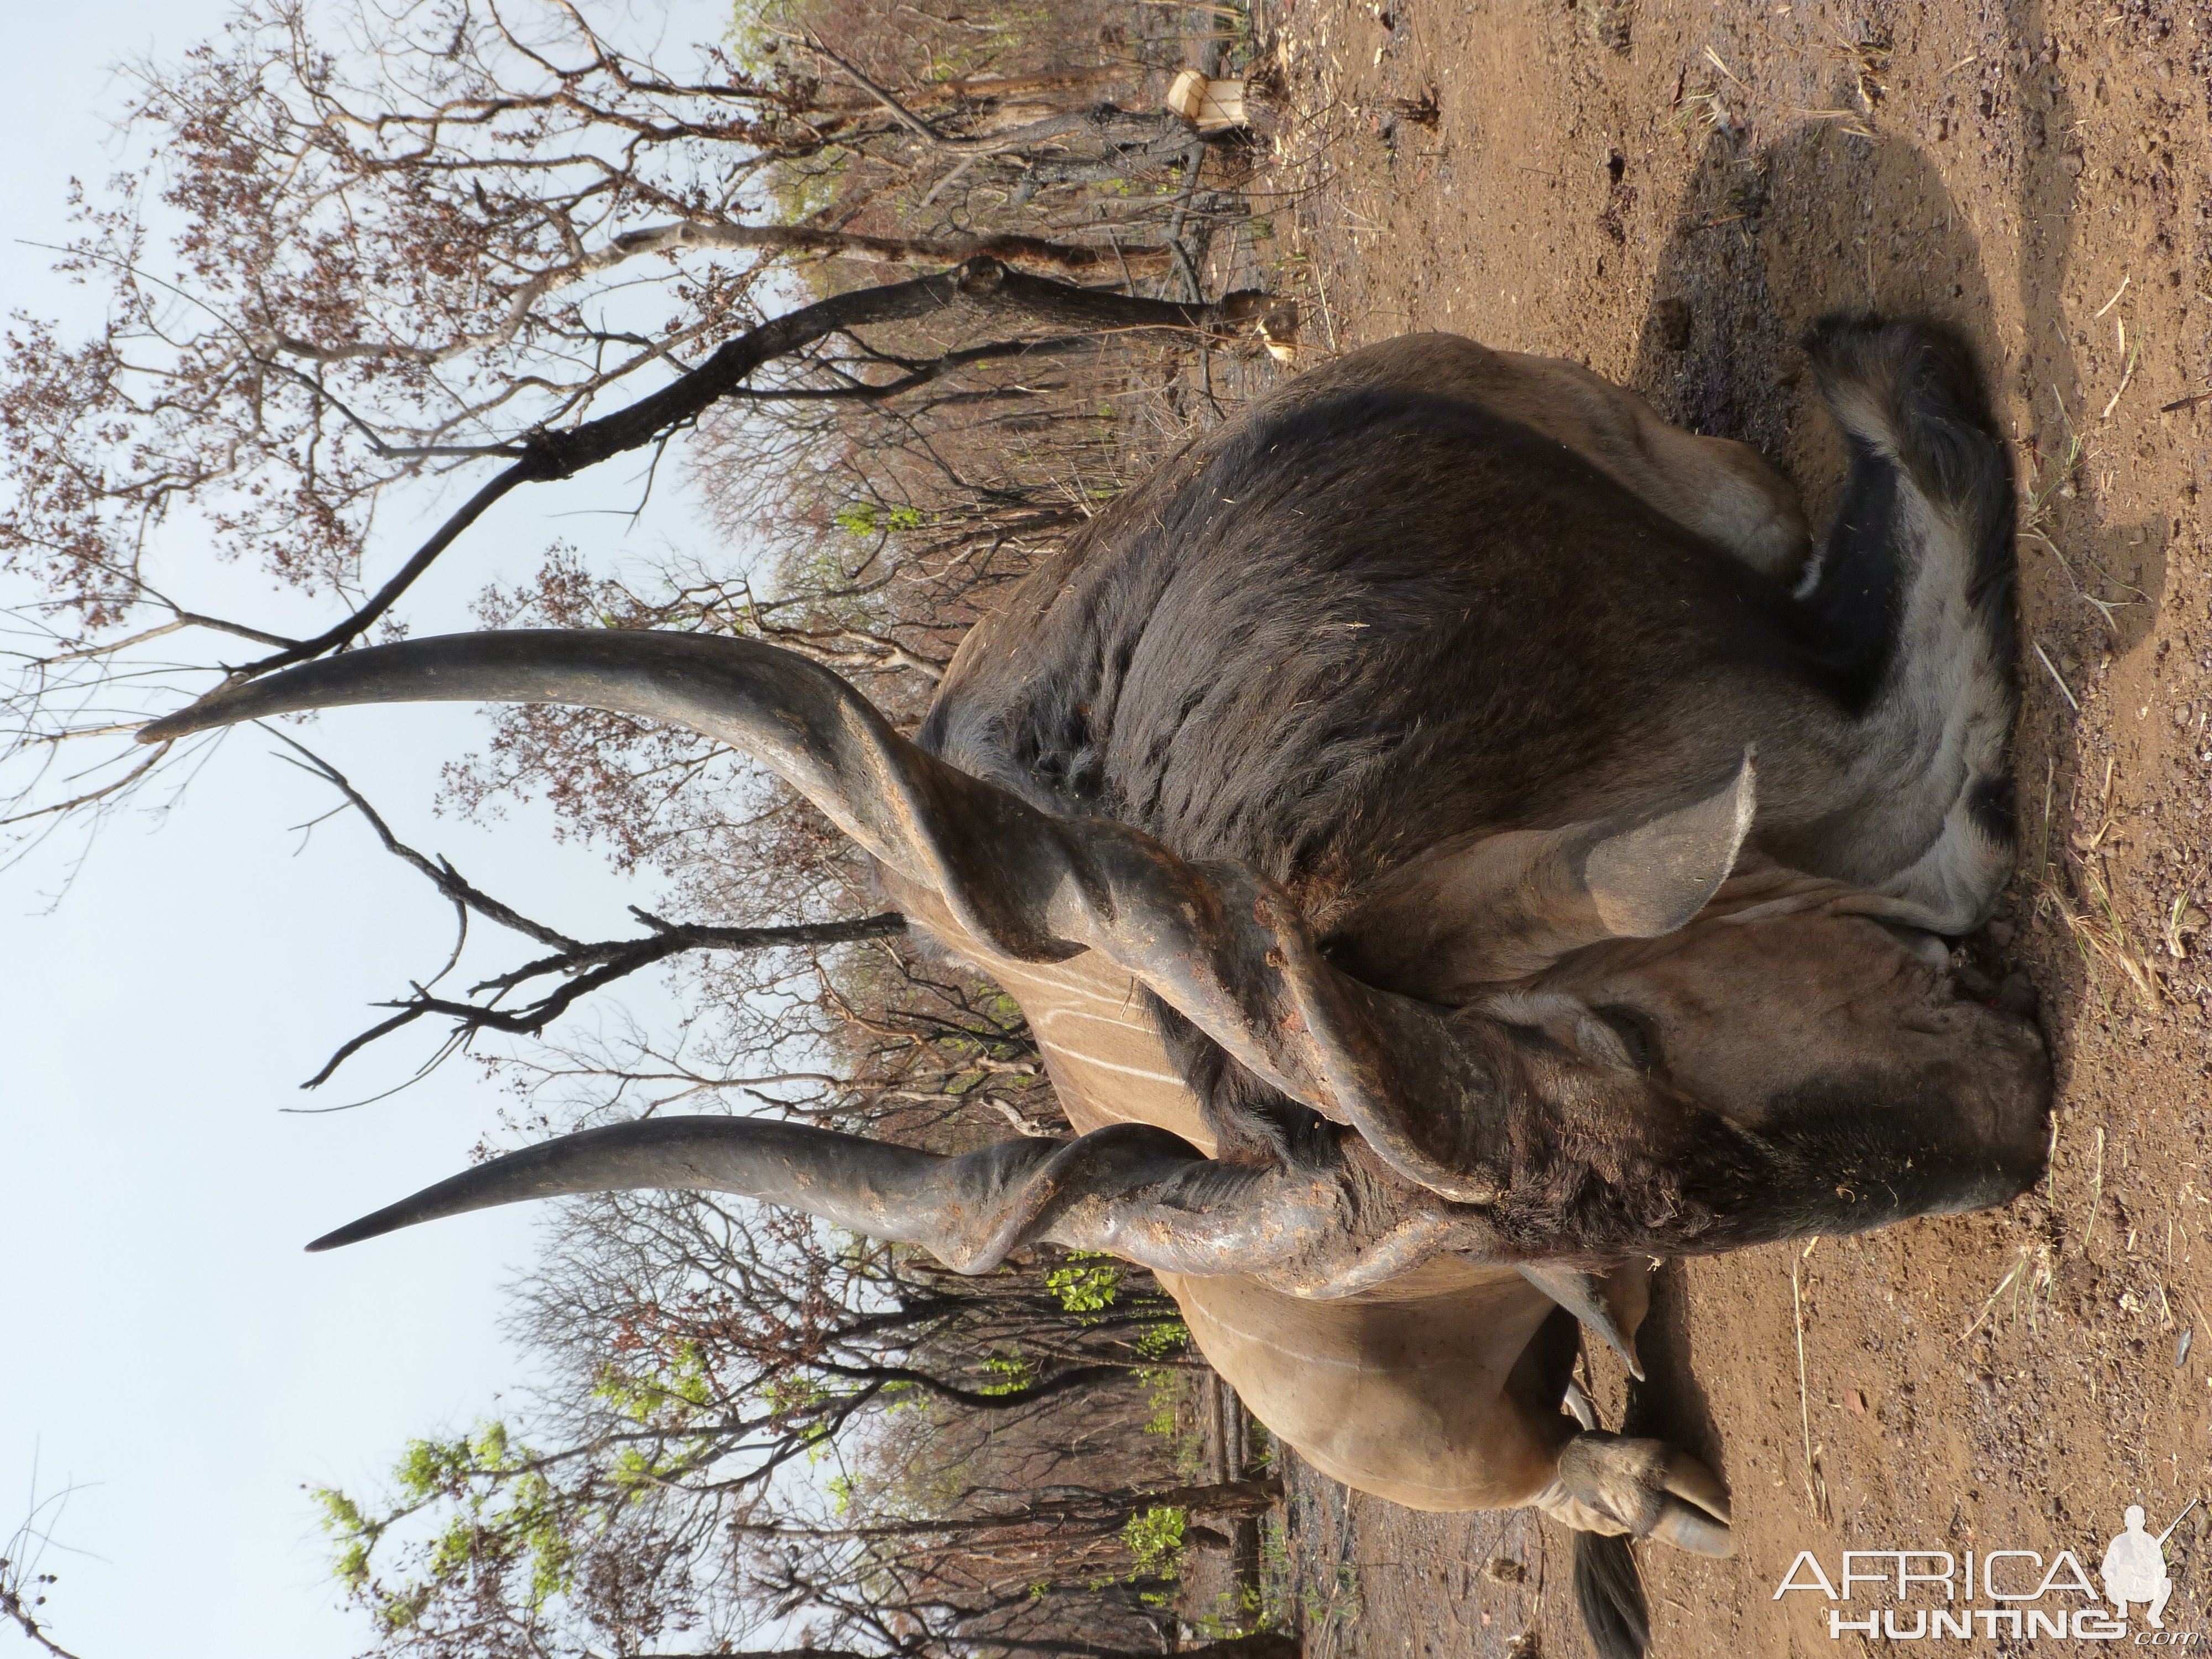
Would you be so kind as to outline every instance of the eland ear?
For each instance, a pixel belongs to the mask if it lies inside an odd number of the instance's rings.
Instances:
[[[1332,953],[1342,967],[1376,986],[1447,1003],[1541,971],[1571,951],[1607,939],[1657,937],[1681,928],[1703,909],[1734,868],[1755,812],[1755,769],[1748,751],[1734,774],[1717,787],[1670,808],[1632,811],[1547,830],[1508,831],[1441,846],[1400,867],[1363,898],[1331,938]]]
[[[1709,795],[1628,828],[1608,828],[1589,848],[1583,860],[1582,884],[1606,937],[1657,938],[1686,925],[1707,903],[1733,869],[1755,812],[1755,769],[1747,752],[1734,777]]]

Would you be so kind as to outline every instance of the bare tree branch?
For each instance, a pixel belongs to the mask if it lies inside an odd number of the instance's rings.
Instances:
[[[345,1042],[302,1088],[313,1090],[329,1079],[347,1059],[374,1042],[428,1015],[453,1018],[456,1038],[485,1030],[537,1036],[579,1000],[654,963],[694,951],[745,951],[783,948],[816,948],[894,936],[906,931],[906,919],[895,911],[841,921],[748,927],[672,922],[631,906],[632,913],[652,931],[640,938],[592,943],[580,942],[517,911],[466,881],[447,859],[434,860],[398,840],[379,813],[336,767],[288,736],[276,734],[302,758],[292,763],[329,782],[368,821],[386,850],[418,871],[465,916],[471,911],[554,949],[555,953],[481,982],[471,992],[493,994],[492,1003],[478,1003],[435,997],[422,984],[404,1001],[383,1005],[400,1012]],[[556,975],[566,982],[526,1006],[511,1010],[497,1007],[497,1000],[521,983]]]
[[[572,428],[535,432],[524,440],[525,456],[484,484],[362,606],[324,633],[232,671],[224,689],[342,647],[363,635],[466,529],[508,492],[526,483],[565,479],[613,457],[653,443],[664,434],[689,423],[761,367],[837,331],[964,307],[1003,310],[1047,325],[1115,331],[1162,330],[1202,333],[1231,327],[1261,314],[1269,300],[1262,292],[1239,292],[1212,303],[1150,300],[1074,287],[1010,270],[996,258],[978,257],[949,273],[837,295],[763,325],[721,346],[701,366],[629,407]]]
[[[56,1582],[56,1575],[40,1571],[44,1551],[52,1544],[52,1524],[78,1487],[70,1486],[42,1498],[37,1492],[35,1466],[28,1513],[3,1546],[0,1559],[0,1613],[54,1659],[79,1659],[77,1656],[54,1640],[39,1612],[46,1599],[44,1588]],[[42,1519],[51,1509],[54,1516]]]

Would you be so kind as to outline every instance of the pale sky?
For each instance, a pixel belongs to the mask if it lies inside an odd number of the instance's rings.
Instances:
[[[0,876],[0,1253],[15,1289],[0,1321],[0,1538],[22,1516],[36,1461],[41,1492],[77,1484],[42,1565],[61,1575],[48,1607],[54,1638],[87,1659],[337,1659],[369,1645],[367,1621],[343,1608],[303,1484],[369,1486],[408,1437],[471,1424],[522,1377],[522,1360],[499,1336],[500,1288],[530,1257],[532,1218],[525,1208],[491,1212],[323,1256],[301,1254],[307,1238],[462,1167],[501,1100],[473,1067],[457,1063],[398,1098],[331,1116],[283,1115],[280,1109],[353,1100],[398,1079],[429,1040],[410,1039],[314,1097],[296,1089],[337,1042],[380,1016],[367,1006],[437,968],[450,943],[451,910],[348,815],[302,836],[289,829],[329,810],[331,792],[272,757],[275,742],[251,730],[233,734],[167,821],[118,820],[58,909],[44,912],[62,872],[52,860]],[[39,315],[82,318],[85,298],[46,273],[50,254],[17,241],[61,240],[66,178],[100,179],[114,161],[102,114],[120,100],[107,66],[122,55],[173,56],[216,27],[228,8],[204,0],[92,0],[90,4],[10,7],[0,109],[1,301]],[[433,815],[437,770],[484,730],[471,709],[341,710],[321,718],[311,737],[410,839],[544,920],[591,938],[626,931],[623,904],[651,902],[586,849],[555,846],[546,814],[524,810],[491,830]],[[645,524],[553,514],[605,503],[622,479],[545,498],[508,498],[422,589],[416,633],[469,626],[465,602],[489,580],[521,576],[536,551],[558,535],[606,557],[686,536],[681,501],[665,490]],[[254,605],[264,579],[234,571],[193,590],[204,611]],[[726,5],[672,0],[670,34],[690,40],[718,33]],[[663,1011],[661,988],[641,985],[626,1000],[644,1018]],[[34,1649],[0,1629],[0,1659]],[[386,525],[389,559],[402,556],[403,526]]]

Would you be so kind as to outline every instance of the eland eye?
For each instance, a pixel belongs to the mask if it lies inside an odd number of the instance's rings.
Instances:
[[[1621,1004],[1595,1006],[1590,1012],[1617,1036],[1638,1070],[1653,1073],[1663,1068],[1663,1054],[1650,1018],[1639,1011]]]

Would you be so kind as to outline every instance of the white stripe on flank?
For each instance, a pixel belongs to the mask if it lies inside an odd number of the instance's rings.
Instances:
[[[1151,1081],[1172,1088],[1180,1095],[1189,1096],[1191,1092],[1181,1079],[1172,1075],[1104,1060],[1094,1055],[1056,1043],[1045,1044],[1055,1056],[1066,1060]]]
[[[1089,1020],[1127,1034],[1133,1040],[1157,1048],[1163,1048],[1156,1030],[1147,1024],[1139,1024],[1128,1018],[1101,1014],[1068,1006],[1048,1005],[1040,1010],[1036,1018],[1042,1022],[1068,1018]]]
[[[1234,1337],[1291,1360],[1310,1365],[1322,1365],[1342,1370],[1370,1375],[1390,1375],[1390,1368],[1376,1366],[1370,1357],[1346,1358],[1297,1351],[1285,1346],[1272,1335],[1245,1330],[1223,1317],[1211,1307],[1201,1307],[1198,1311],[1198,1319]]]
[[[1099,988],[1096,982],[1048,975],[1029,967],[1000,962],[994,964],[995,975],[1001,980],[1023,980],[1038,987],[1078,997],[1126,1012],[1133,1000],[1137,984],[1133,978],[1123,982],[1126,988],[1119,995]]]
[[[1086,1096],[1081,1097],[1081,1103],[1086,1112],[1094,1118],[1114,1123],[1152,1123],[1149,1119],[1111,1109],[1097,1099]]]

